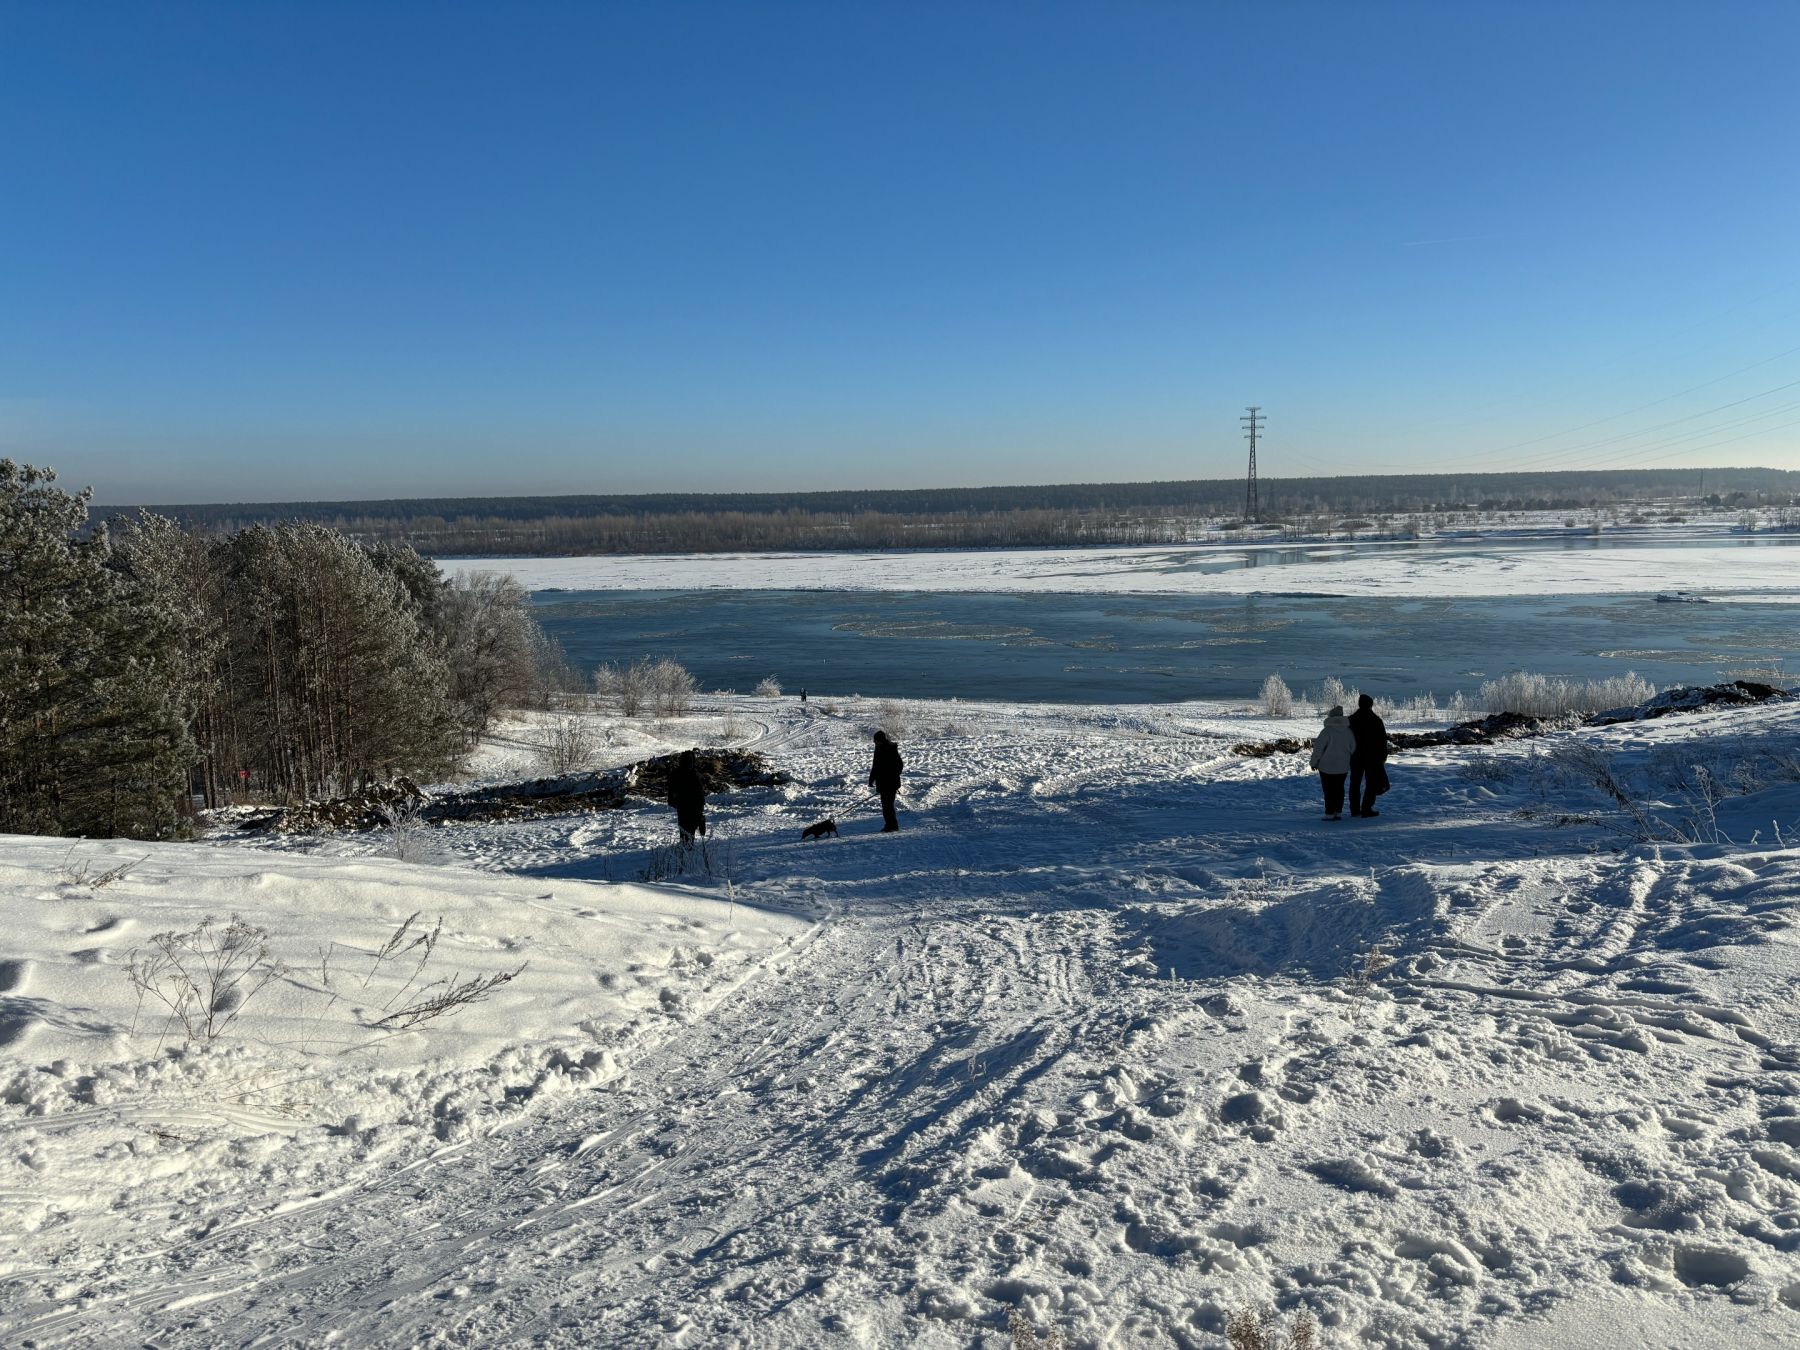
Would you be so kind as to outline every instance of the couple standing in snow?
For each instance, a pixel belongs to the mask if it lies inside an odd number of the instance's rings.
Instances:
[[[1373,699],[1365,694],[1359,697],[1358,711],[1346,719],[1341,705],[1330,708],[1321,731],[1313,742],[1310,764],[1319,774],[1324,795],[1325,821],[1341,820],[1345,794],[1345,779],[1349,777],[1350,814],[1354,817],[1374,817],[1380,814],[1374,808],[1375,798],[1389,789],[1386,767],[1387,735],[1384,722],[1373,710]]]

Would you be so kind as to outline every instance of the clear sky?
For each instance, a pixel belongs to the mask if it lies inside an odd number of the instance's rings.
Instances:
[[[1242,404],[1266,407],[1265,474],[1698,463],[1800,465],[1800,4],[1530,3],[747,3],[23,3],[0,0],[0,454],[50,464],[110,502],[705,489],[786,489],[1196,477],[1240,473]]]

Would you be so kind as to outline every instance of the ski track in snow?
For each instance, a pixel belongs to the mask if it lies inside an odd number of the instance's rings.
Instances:
[[[908,733],[902,834],[881,838],[868,811],[841,818],[841,838],[802,845],[797,827],[861,792],[866,728],[854,706],[826,716],[818,699],[731,705],[797,786],[716,800],[713,843],[730,862],[733,901],[819,919],[705,1014],[652,1029],[622,1052],[624,1074],[591,1090],[559,1093],[451,1145],[348,1161],[340,1184],[272,1205],[220,1190],[171,1215],[161,1243],[110,1236],[103,1222],[0,1270],[0,1339],[15,1345],[1005,1345],[1012,1311],[1083,1346],[1218,1345],[1229,1312],[1262,1304],[1313,1311],[1327,1345],[1571,1344],[1787,1344],[1800,1334],[1800,1031],[1795,1009],[1800,850],[1742,845],[1640,847],[1589,797],[1571,823],[1534,745],[1499,747],[1504,779],[1452,749],[1399,755],[1380,821],[1324,824],[1300,760],[1230,757],[1247,720],[1165,711],[930,708],[962,729]],[[626,880],[667,834],[666,812],[644,809],[439,831],[446,863],[537,877]],[[1635,765],[1717,735],[1718,717],[1586,733]],[[1727,715],[1735,734],[1794,746],[1800,714],[1779,707]],[[1745,811],[1800,817],[1800,789],[1768,788]]]

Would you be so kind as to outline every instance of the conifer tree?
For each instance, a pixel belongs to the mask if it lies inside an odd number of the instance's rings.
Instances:
[[[84,535],[90,492],[71,494],[56,487],[54,472],[0,458],[0,660],[0,830],[35,833],[161,837],[177,832],[194,751],[174,689],[176,630],[172,614],[127,572],[114,566],[109,537],[103,529]]]

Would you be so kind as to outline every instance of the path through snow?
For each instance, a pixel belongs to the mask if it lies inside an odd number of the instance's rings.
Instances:
[[[860,780],[866,727],[850,705],[835,717],[781,703],[760,738],[807,787],[732,799],[714,811],[716,870],[729,869],[737,903],[824,919],[711,1012],[646,1033],[609,1084],[549,1095],[444,1148],[346,1160],[341,1186],[278,1209],[248,1204],[227,1185],[170,1220],[163,1244],[109,1252],[105,1223],[90,1219],[82,1252],[132,1265],[85,1300],[78,1279],[19,1263],[5,1281],[0,1336],[29,1344],[1003,1344],[1012,1312],[1081,1346],[1217,1345],[1229,1312],[1266,1303],[1318,1316],[1328,1345],[1530,1344],[1539,1332],[1575,1344],[1787,1344],[1800,1328],[1800,1021],[1794,1014],[1800,851],[1739,844],[1646,848],[1533,746],[1400,756],[1380,821],[1323,824],[1298,761],[1230,758],[1245,724],[1194,710],[928,709],[906,737],[912,810],[893,839],[853,816],[840,839],[801,845],[796,829]],[[662,812],[443,829],[446,862],[546,878],[625,878],[665,837]],[[1585,734],[1645,786],[1681,760],[1796,741],[1800,716],[1778,707]],[[1800,818],[1800,790],[1776,782],[1727,805],[1742,841],[1754,820]]]

